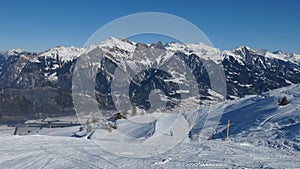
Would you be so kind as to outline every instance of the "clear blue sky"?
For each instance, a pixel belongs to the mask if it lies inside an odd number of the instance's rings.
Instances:
[[[180,0],[109,0],[105,1],[87,0],[18,0],[4,0],[0,2],[0,50],[17,48],[34,51],[42,51],[54,46],[62,45],[67,46],[83,46],[86,40],[97,30],[102,26],[117,18],[130,14],[140,12],[163,12],[179,16],[191,22],[200,28],[210,39],[215,46],[222,49],[231,49],[242,45],[246,45],[255,48],[263,48],[272,51],[281,49],[285,51],[300,53],[300,1],[296,0],[202,0]]]

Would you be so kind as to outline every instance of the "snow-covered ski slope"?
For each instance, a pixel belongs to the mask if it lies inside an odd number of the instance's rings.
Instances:
[[[295,150],[300,152],[300,85],[292,85],[290,86],[270,91],[258,96],[248,96],[225,103],[224,108],[224,112],[216,131],[213,134],[213,139],[225,139],[227,130],[228,119],[231,122],[229,136],[232,141],[245,142],[256,145],[263,145],[279,149]],[[201,123],[196,121],[196,124],[190,133],[198,133],[201,128]],[[278,106],[278,101],[282,99],[285,95],[289,103],[284,106]],[[201,117],[201,110],[198,116]],[[215,110],[211,107],[211,111]]]
[[[185,141],[177,145],[168,151],[161,154],[145,158],[135,158],[118,155],[108,152],[93,140],[66,137],[38,135],[18,136],[14,136],[6,134],[0,134],[0,168],[14,168],[18,169],[26,168],[140,168],[229,168],[299,168],[300,164],[300,157],[299,144],[300,136],[299,132],[300,120],[300,85],[294,85],[267,92],[260,96],[248,96],[236,100],[228,101],[224,104],[224,112],[216,131],[213,132],[213,140],[208,140],[209,136],[203,136],[201,140],[193,139],[196,141]],[[150,123],[144,128],[136,123],[131,124],[139,126],[133,127],[142,129],[139,131],[130,131],[130,123],[120,121],[120,129],[126,129],[128,135],[138,138],[143,138],[153,125]],[[224,141],[228,118],[231,122],[229,136],[229,141]],[[278,106],[278,101],[285,95],[289,102],[287,106]],[[191,133],[198,133],[201,128],[201,117],[198,124],[191,130]],[[156,132],[160,131],[159,122],[154,127]],[[219,105],[210,107],[211,112],[215,109],[219,108]],[[201,111],[206,111],[206,108],[199,111],[199,118],[201,116]],[[163,141],[168,143],[168,138]],[[174,136],[178,133],[174,130]],[[170,139],[173,137],[165,135]]]
[[[299,152],[289,152],[282,150],[278,150],[263,146],[255,146],[249,144],[216,140],[201,142],[182,143],[169,151],[160,155],[147,158],[130,158],[122,157],[106,152],[91,140],[71,138],[67,137],[33,136],[2,136],[0,139],[1,144],[0,149],[1,153],[0,158],[0,168],[14,168],[18,169],[39,168],[76,168],[80,169],[85,168],[126,168],[130,169],[135,168],[189,168],[275,168],[299,168],[300,164],[299,156]]]
[[[188,133],[190,128],[187,122],[182,115],[166,114],[162,114],[158,118],[151,123],[144,123],[147,125],[142,125],[132,121],[126,120],[121,120],[118,125],[118,129],[109,132],[106,130],[96,130],[92,137],[95,142],[101,147],[106,150],[117,155],[121,156],[137,158],[144,158],[157,155],[166,152],[174,147],[184,139],[186,139]],[[139,119],[140,119],[146,116],[140,116]]]

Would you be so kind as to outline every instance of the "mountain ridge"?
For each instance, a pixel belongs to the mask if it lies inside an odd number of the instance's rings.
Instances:
[[[263,54],[267,53],[283,57],[282,59],[286,58],[293,59],[298,62],[300,61],[300,54],[289,52],[284,52],[281,50],[277,50],[272,52],[265,49],[253,49],[248,46],[244,45],[232,49],[228,49],[222,50],[218,48],[211,46],[205,44],[200,42],[198,43],[191,43],[185,44],[173,42],[167,42],[164,46],[160,41],[153,43],[149,44],[143,43],[138,43],[131,41],[127,39],[119,39],[112,37],[98,44],[91,45],[86,47],[64,46],[57,46],[53,47],[41,52],[33,52],[20,49],[2,50],[0,51],[0,55],[4,56],[25,53],[34,53],[39,55],[37,56],[42,56],[53,57],[59,54],[61,58],[68,61],[69,60],[75,59],[81,55],[90,51],[96,47],[105,47],[107,48],[118,47],[122,50],[122,46],[118,45],[120,42],[124,42],[123,44],[127,43],[131,45],[136,46],[140,44],[146,45],[152,47],[160,43],[161,47],[172,49],[172,47],[176,46],[176,50],[183,52],[185,48],[189,51],[192,47],[208,51],[209,50],[220,51],[221,55],[230,53],[231,52],[235,53],[238,51],[249,51]],[[75,57],[67,57],[67,54],[73,56]],[[276,57],[279,58],[281,57]]]
[[[113,102],[108,90],[111,83],[111,79],[110,75],[113,74],[116,67],[124,68],[128,67],[133,68],[140,64],[148,68],[147,58],[139,57],[133,57],[134,52],[146,49],[152,50],[157,49],[165,51],[170,55],[159,58],[155,61],[162,64],[168,57],[175,55],[183,59],[189,66],[199,85],[199,92],[203,103],[218,101],[217,97],[209,90],[211,86],[208,73],[205,69],[204,63],[208,61],[213,64],[222,66],[226,77],[227,99],[233,99],[237,97],[254,94],[260,94],[263,92],[293,84],[300,83],[300,66],[297,54],[289,55],[287,53],[277,52],[272,53],[261,50],[254,50],[246,46],[242,46],[233,50],[221,50],[201,43],[195,44],[190,44],[168,43],[162,46],[162,43],[150,44],[135,43],[125,39],[111,38],[97,45],[92,45],[86,48],[68,47],[59,46],[50,49],[44,52],[27,52],[20,50],[0,52],[0,110],[1,116],[17,115],[20,114],[26,118],[23,119],[34,117],[34,113],[38,118],[42,114],[51,114],[45,110],[41,110],[37,107],[43,102],[36,101],[32,101],[32,94],[26,95],[22,92],[18,95],[11,93],[9,89],[16,89],[29,90],[24,93],[33,92],[37,89],[46,89],[44,101],[53,103],[52,106],[57,107],[62,104],[60,100],[53,102],[53,98],[61,98],[60,93],[68,92],[64,95],[68,103],[62,103],[69,106],[65,109],[74,115],[76,111],[71,107],[73,106],[71,93],[72,89],[72,74],[78,57],[87,53],[99,47],[105,54],[105,66],[111,69],[105,69],[97,73],[95,89],[98,95],[98,100],[100,107],[114,109]],[[6,106],[10,104],[12,97],[15,102],[16,111],[13,112]],[[53,116],[57,116],[68,113],[59,109],[57,112],[52,112]],[[21,112],[22,108],[24,102],[28,103],[28,112]],[[0,119],[1,123],[6,119]]]

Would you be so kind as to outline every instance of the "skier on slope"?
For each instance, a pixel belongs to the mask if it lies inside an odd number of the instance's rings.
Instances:
[[[173,136],[173,131],[170,131],[170,136]]]

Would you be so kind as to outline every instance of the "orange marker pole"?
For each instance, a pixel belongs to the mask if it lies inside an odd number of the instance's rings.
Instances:
[[[229,134],[230,124],[230,119],[228,119],[228,126],[227,130],[226,141],[228,141]]]
[[[212,140],[212,130],[210,133],[210,140]]]

